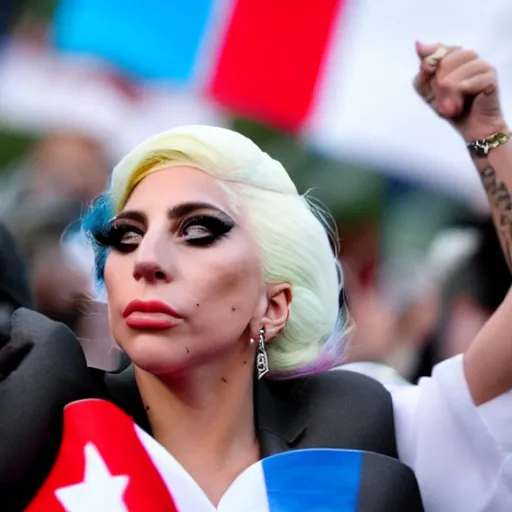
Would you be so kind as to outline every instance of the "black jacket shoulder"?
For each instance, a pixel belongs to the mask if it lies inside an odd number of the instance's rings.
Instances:
[[[332,371],[286,381],[268,381],[257,390],[257,408],[260,429],[269,431],[283,438],[291,448],[330,448],[363,450],[397,458],[395,431],[392,399],[390,393],[376,380],[351,371],[341,370]]]

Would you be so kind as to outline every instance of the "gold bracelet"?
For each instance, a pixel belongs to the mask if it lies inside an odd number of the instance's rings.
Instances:
[[[487,157],[489,152],[494,149],[508,142],[511,137],[510,133],[499,132],[488,136],[488,137],[472,141],[467,143],[467,147],[470,152],[471,156],[478,158],[483,158]]]

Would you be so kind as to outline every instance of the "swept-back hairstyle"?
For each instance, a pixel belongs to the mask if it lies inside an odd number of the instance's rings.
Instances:
[[[122,209],[133,190],[147,175],[159,169],[186,165],[200,169],[217,179],[230,198],[234,209],[246,215],[254,231],[261,256],[265,282],[288,282],[292,288],[292,300],[289,319],[284,330],[268,347],[272,378],[283,378],[312,373],[332,368],[340,363],[347,337],[347,319],[345,310],[339,308],[339,296],[342,286],[342,275],[336,255],[332,249],[324,213],[313,207],[305,196],[301,196],[282,165],[241,134],[222,128],[207,126],[187,126],[170,130],[146,140],[124,157],[114,169],[108,191],[98,198],[84,219],[83,226],[92,241],[96,256],[96,277],[102,284],[107,250],[101,243],[101,234],[108,226],[109,220]]]

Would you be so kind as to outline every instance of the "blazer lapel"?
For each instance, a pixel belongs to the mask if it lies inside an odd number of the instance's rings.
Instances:
[[[308,411],[309,407],[306,399],[300,401],[303,380],[273,381],[264,379],[255,383],[255,415],[256,427],[259,439],[262,458],[284,452],[294,448],[299,443],[307,428]]]

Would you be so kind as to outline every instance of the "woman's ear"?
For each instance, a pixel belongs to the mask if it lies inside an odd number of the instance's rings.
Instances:
[[[284,328],[288,320],[292,298],[292,289],[290,284],[286,283],[279,283],[277,284],[269,284],[266,286],[267,298],[267,308],[261,320],[262,325],[265,329],[265,337],[267,341],[274,339]]]

